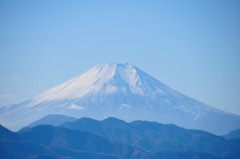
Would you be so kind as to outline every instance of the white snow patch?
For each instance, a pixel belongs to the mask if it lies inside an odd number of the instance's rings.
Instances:
[[[80,110],[87,109],[85,107],[76,105],[77,104],[73,104],[67,108],[72,109]]]
[[[122,103],[120,107],[118,108],[121,109],[127,109],[125,108],[130,109],[131,107],[131,106],[127,104]]]
[[[136,70],[132,65],[128,64],[126,65],[122,66],[124,67],[119,67],[118,70],[119,73],[122,80],[123,80],[127,83],[128,83],[133,94],[137,94],[144,95],[144,92],[140,86],[141,86],[141,81],[139,76],[136,71]]]
[[[111,85],[107,85],[105,88],[105,94],[111,94],[116,92],[117,91],[117,87]]]
[[[155,92],[161,95],[164,95],[165,94],[164,91],[158,88],[157,88]]]

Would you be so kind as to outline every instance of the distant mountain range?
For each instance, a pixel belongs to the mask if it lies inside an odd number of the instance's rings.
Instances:
[[[239,148],[240,150],[240,144],[239,140],[227,140],[223,137],[218,136],[204,131],[187,129],[182,128],[172,124],[161,124],[156,122],[140,121],[135,121],[128,123],[122,120],[110,117],[104,120],[100,121],[89,118],[82,118],[72,121],[68,121],[56,127],[48,125],[40,125],[38,126],[25,128],[19,131],[17,135],[30,140],[42,146],[45,151],[37,155],[50,155],[54,157],[57,154],[61,156],[67,156],[75,158],[80,154],[74,152],[80,151],[84,154],[95,155],[100,154],[115,158],[135,158],[144,159],[165,158],[170,159],[174,158],[181,159],[193,159],[191,158],[204,159],[208,158],[211,159],[215,158],[230,159],[238,158],[240,155]],[[46,153],[46,152],[54,152],[53,154]],[[54,119],[54,115],[50,116]],[[56,119],[60,117],[57,115]]]
[[[194,159],[192,158],[201,159],[219,159],[211,155],[203,152],[181,151],[183,152],[175,151],[160,151],[152,153],[147,152],[135,147],[120,143],[114,142],[109,141],[102,137],[90,132],[68,129],[61,127],[56,127],[48,125],[41,125],[28,129],[23,132],[17,134],[8,130],[0,125],[0,159],[21,159],[25,158],[32,159],[127,159],[157,159],[161,158],[166,159]]]
[[[33,127],[39,125],[48,125],[57,126],[69,121],[73,121],[77,119],[72,117],[71,117],[58,114],[50,114],[46,116],[28,125],[27,127]]]
[[[166,151],[185,152],[192,152],[190,151],[199,152],[203,152],[211,154],[218,157],[233,157],[240,156],[239,148],[240,144],[236,144],[236,145],[222,137],[203,131],[197,130],[191,130],[182,128],[175,125],[169,124],[160,124],[156,122],[140,121],[135,121],[128,123],[118,119],[114,118],[108,118],[104,120],[100,121],[95,120],[87,118],[82,118],[72,122],[66,122],[60,126],[71,129],[76,129],[82,131],[88,131],[97,134],[106,138],[111,141],[119,142],[137,147],[145,151],[150,152]]]
[[[235,130],[231,132],[227,133],[229,134],[224,135],[225,138],[229,140],[232,139],[240,139],[240,129],[236,129],[238,130]]]
[[[16,105],[4,106],[0,108],[0,123],[8,128],[12,130],[17,130],[49,114],[60,114],[77,118],[84,117],[88,117],[101,120],[107,117],[114,117],[122,119],[126,121],[142,120],[155,121],[162,123],[172,123],[185,128],[198,129],[204,130],[219,135],[223,135],[233,130],[240,128],[240,116],[225,112],[214,108],[182,94],[170,88],[159,81],[138,68],[130,64],[100,64],[93,67],[81,75],[53,88],[46,91],[32,99]]]

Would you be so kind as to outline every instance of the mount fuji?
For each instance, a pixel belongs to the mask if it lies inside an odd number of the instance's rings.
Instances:
[[[205,104],[192,98],[182,94],[170,88],[135,66],[130,64],[114,64],[100,64],[96,65],[81,75],[69,80],[64,83],[52,88],[33,98],[22,103],[14,105],[4,106],[0,107],[0,123],[12,130],[17,130],[49,114],[60,114],[70,116],[77,118],[84,117],[88,117],[96,119],[103,119],[107,117],[116,117],[127,121],[142,120],[157,121],[163,123],[173,123],[186,128],[199,129],[211,132],[220,135],[226,134],[231,131],[240,128],[240,116],[225,112]]]

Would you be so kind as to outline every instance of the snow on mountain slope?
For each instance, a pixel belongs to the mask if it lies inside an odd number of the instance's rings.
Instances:
[[[131,89],[132,92],[137,94],[139,93],[143,93],[141,89],[137,84],[139,77],[136,73],[136,69],[130,68],[133,66],[129,65],[128,64],[126,68],[119,68],[117,69],[117,64],[100,64],[102,65],[97,65],[92,68],[85,73],[62,84],[49,90],[38,96],[33,99],[34,103],[30,103],[33,105],[40,103],[44,101],[57,100],[74,99],[81,98],[87,95],[94,95],[96,94],[103,89],[105,94],[109,94],[114,93],[117,91],[117,87],[106,83],[111,83],[114,79],[115,74],[116,76],[116,70],[119,74],[122,80],[123,80],[130,85]]]
[[[135,120],[148,120],[166,123],[172,123],[189,128],[194,128],[201,129],[218,134],[225,134],[232,130],[240,127],[240,117],[236,115],[230,114],[209,106],[182,94],[168,87],[133,65],[129,64],[100,64],[93,67],[81,75],[53,88],[46,91],[30,100],[16,105],[0,108],[0,122],[10,128],[16,130],[48,114],[52,114],[56,113],[71,116],[78,118],[83,116],[98,119],[102,119],[111,116],[117,117],[128,121]]]

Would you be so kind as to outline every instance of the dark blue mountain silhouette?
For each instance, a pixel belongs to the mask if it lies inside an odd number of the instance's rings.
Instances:
[[[149,152],[166,151],[186,151],[203,152],[211,154],[218,157],[233,157],[240,156],[240,145],[227,140],[222,137],[209,133],[204,131],[196,130],[185,129],[172,124],[160,124],[156,122],[140,121],[136,121],[129,123],[123,121],[115,118],[108,118],[104,120],[100,121],[95,120],[87,118],[82,118],[72,122],[68,122],[60,126],[62,126],[71,129],[75,129],[83,131],[89,131],[100,135],[110,140],[127,144],[134,146]]]
[[[14,159],[22,158],[37,159],[57,159],[61,158],[70,159],[127,159],[197,159],[233,159],[239,157],[240,142],[237,140],[227,140],[222,137],[217,136],[207,132],[196,130],[190,130],[178,127],[179,126],[166,124],[160,124],[156,122],[136,121],[130,123],[114,118],[110,118],[100,121],[88,118],[82,118],[71,122],[67,122],[57,127],[49,125],[40,125],[30,128],[23,129],[21,132],[16,133],[12,132],[1,126],[0,127],[0,159],[7,159],[9,158]]]
[[[39,154],[50,154],[50,152],[45,148],[35,142],[25,138],[13,132],[12,132],[0,125],[0,158],[3,159],[20,159],[27,158],[27,157]]]
[[[145,152],[134,147],[125,145],[120,143],[115,143],[111,142],[100,136],[89,132],[83,132],[76,130],[72,130],[60,127],[55,127],[48,125],[40,125],[20,133],[23,136],[32,140],[53,150],[58,154],[65,155],[66,152],[70,157],[76,157],[72,153],[72,151],[80,151],[89,153],[106,154],[106,156],[116,158],[138,158],[139,155],[144,155]],[[70,153],[67,152],[70,151]]]
[[[230,140],[231,139],[240,139],[240,129],[237,129],[237,130],[229,132],[229,133],[223,136],[225,138]]]

